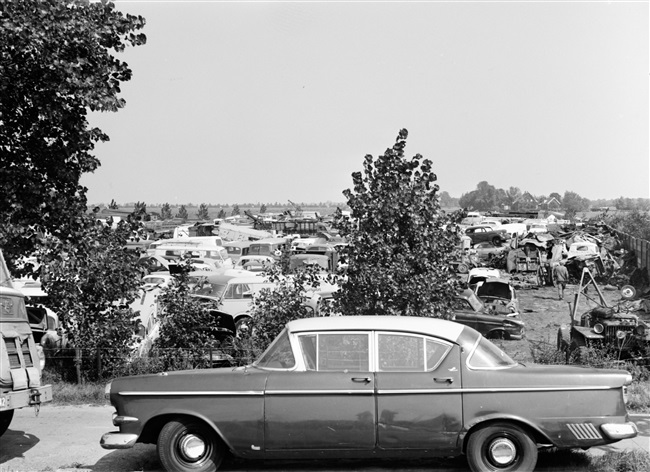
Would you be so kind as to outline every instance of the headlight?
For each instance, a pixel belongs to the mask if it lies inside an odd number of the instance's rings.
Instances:
[[[604,325],[600,323],[596,323],[593,328],[596,334],[600,334],[604,332]]]

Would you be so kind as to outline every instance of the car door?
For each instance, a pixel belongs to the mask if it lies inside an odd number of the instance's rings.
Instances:
[[[378,424],[377,430],[378,446],[383,449],[433,449],[440,455],[458,452],[458,437],[463,425],[460,362],[460,350],[459,346],[432,337],[400,333],[380,332],[376,334],[377,356],[377,368],[376,377]]]
[[[269,373],[265,395],[265,450],[372,450],[375,446],[376,415],[374,393],[374,375],[370,368],[370,332],[328,332],[324,333],[303,334],[298,337],[305,360],[306,371],[277,371]]]

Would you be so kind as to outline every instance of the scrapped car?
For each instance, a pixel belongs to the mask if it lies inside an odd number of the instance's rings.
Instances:
[[[486,306],[471,289],[466,289],[454,299],[453,303],[452,320],[470,327],[476,330],[487,338],[495,339],[518,340],[522,339],[525,330],[524,326],[524,322],[518,319],[518,313],[511,313],[503,314],[499,313],[493,308]]]
[[[496,245],[491,242],[486,241],[475,244],[473,247],[477,255],[480,260],[488,260],[494,257],[500,256],[508,251],[508,247],[500,245]]]
[[[476,294],[486,306],[491,307],[498,313],[519,313],[520,309],[516,291],[508,279],[496,277],[492,277],[485,280],[477,282],[474,288]]]
[[[475,267],[469,271],[467,278],[467,284],[473,289],[478,282],[487,280],[488,278],[501,277],[501,270],[487,267]]]
[[[471,226],[465,229],[465,234],[472,240],[472,244],[475,244],[486,241],[491,242],[497,246],[508,239],[508,235],[505,230],[499,229],[495,229],[488,225],[478,225],[476,226]]]
[[[268,269],[272,266],[276,264],[276,259],[270,256],[256,255],[244,255],[246,256],[241,256],[235,265],[234,269],[239,269],[246,270],[252,272],[262,272]]]
[[[120,430],[103,434],[99,444],[106,449],[129,449],[137,443],[155,443],[164,469],[175,472],[216,470],[227,453],[248,459],[387,458],[449,456],[466,455],[470,470],[534,471],[539,447],[582,448],[614,443],[638,435],[636,425],[628,419],[625,401],[631,375],[624,371],[568,366],[526,366],[516,362],[473,329],[448,321],[427,317],[357,316],[300,319],[289,323],[257,361],[243,367],[172,372],[117,378],[105,387],[115,411],[112,422]]]

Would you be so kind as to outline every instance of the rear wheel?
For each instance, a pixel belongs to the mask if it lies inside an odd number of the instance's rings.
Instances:
[[[11,422],[14,415],[14,410],[12,409],[13,410],[8,410],[0,412],[0,436],[4,434],[8,428]]]
[[[500,471],[524,471],[528,472],[534,470],[537,460],[538,451],[535,443],[526,431],[516,425],[507,423],[496,423],[481,428],[470,435],[467,448],[467,458],[470,468],[473,472]]]
[[[158,455],[165,470],[177,472],[213,472],[218,469],[225,455],[225,446],[218,436],[202,422],[191,419],[174,419],[166,424],[161,430],[157,445]]]

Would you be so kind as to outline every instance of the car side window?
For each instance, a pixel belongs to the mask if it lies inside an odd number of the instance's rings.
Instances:
[[[416,336],[399,334],[380,334],[378,336],[378,347],[377,351],[378,359],[378,371],[421,372],[435,369],[445,357],[451,346],[438,341],[420,336]]]
[[[305,364],[307,370],[314,370],[332,372],[354,371],[365,372],[370,370],[369,363],[369,334],[365,333],[319,333],[319,334],[300,335],[299,340]]]

